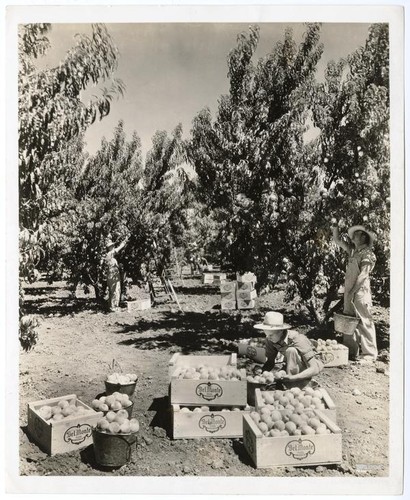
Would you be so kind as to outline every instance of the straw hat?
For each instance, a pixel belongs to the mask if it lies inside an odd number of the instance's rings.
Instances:
[[[263,323],[258,324],[254,325],[254,328],[262,330],[284,330],[292,327],[284,322],[284,318],[282,314],[278,312],[270,311],[265,314]]]
[[[370,243],[368,244],[372,245],[376,238],[376,235],[372,232],[366,229],[364,226],[360,225],[356,225],[351,227],[348,229],[348,234],[351,240],[352,238],[353,240],[353,236],[356,231],[360,231],[364,232],[368,235],[370,239]]]

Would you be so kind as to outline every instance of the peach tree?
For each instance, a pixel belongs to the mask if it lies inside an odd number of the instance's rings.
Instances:
[[[113,79],[109,87],[102,89],[101,94],[84,103],[80,94],[91,85],[97,85],[104,80],[109,81],[117,66],[118,52],[104,25],[94,24],[90,35],[78,35],[76,43],[56,67],[42,69],[40,63],[50,47],[48,35],[53,26],[49,24],[26,24],[19,27],[18,40],[19,67],[18,78],[18,114],[19,122],[18,135],[20,252],[20,277],[31,280],[36,277],[36,270],[42,266],[46,255],[56,254],[56,249],[65,245],[60,229],[65,225],[67,206],[71,201],[71,185],[82,167],[82,154],[76,155],[83,132],[97,119],[101,119],[109,113],[112,99],[123,93],[123,83]]]

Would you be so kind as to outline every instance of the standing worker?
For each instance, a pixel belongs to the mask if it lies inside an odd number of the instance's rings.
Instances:
[[[114,255],[123,249],[128,240],[128,236],[117,248],[111,239],[108,239],[106,244],[107,250],[105,261],[107,268],[107,283],[109,296],[108,299],[108,308],[110,312],[114,312],[119,307],[121,292],[121,275],[119,265]]]
[[[343,335],[343,342],[349,349],[349,354],[352,359],[361,359],[368,361],[375,361],[378,355],[375,326],[371,314],[372,301],[370,283],[370,274],[374,267],[376,259],[371,247],[376,238],[374,234],[361,225],[352,226],[348,231],[349,241],[340,240],[337,221],[332,218],[332,229],[334,242],[348,253],[349,258],[345,275],[344,304],[344,314],[358,317],[360,321],[353,335]],[[361,354],[359,358],[359,350]]]

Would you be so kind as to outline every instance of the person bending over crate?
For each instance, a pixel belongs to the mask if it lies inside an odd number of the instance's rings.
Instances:
[[[274,368],[276,358],[278,353],[283,354],[286,374],[281,377],[282,382],[289,382],[293,385],[305,385],[323,369],[324,365],[316,356],[315,352],[311,343],[306,336],[290,329],[290,325],[284,323],[284,319],[282,313],[271,311],[265,314],[263,323],[254,325],[254,328],[265,331],[266,336],[265,347],[267,360],[262,368],[263,371],[270,371]]]

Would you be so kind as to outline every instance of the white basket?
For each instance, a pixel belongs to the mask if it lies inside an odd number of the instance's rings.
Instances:
[[[334,321],[334,328],[336,332],[342,333],[346,335],[353,335],[359,323],[360,318],[335,313],[333,317]]]

